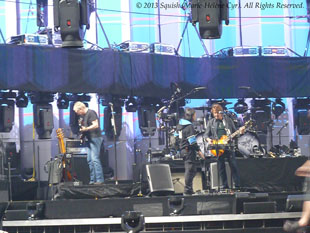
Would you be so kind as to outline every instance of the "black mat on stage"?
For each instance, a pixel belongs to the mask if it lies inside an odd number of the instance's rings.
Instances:
[[[54,196],[55,199],[91,199],[98,198],[121,197],[128,197],[133,196],[138,194],[140,189],[140,183],[135,183],[129,182],[131,183],[121,183],[117,185],[115,184],[111,184],[89,185],[85,185],[75,186],[70,183],[62,183],[54,187],[56,192]],[[146,189],[145,184],[143,184],[143,192]]]
[[[239,169],[241,181],[241,185],[246,191],[257,192],[271,192],[294,191],[301,191],[303,184],[303,178],[295,176],[295,172],[297,168],[303,164],[308,158],[304,156],[299,157],[271,158],[237,158],[237,165]],[[164,163],[169,164],[172,172],[184,172],[184,160],[170,160],[161,162]],[[196,163],[199,171],[203,164],[204,160]],[[205,161],[205,163],[216,162],[213,158],[212,161]]]

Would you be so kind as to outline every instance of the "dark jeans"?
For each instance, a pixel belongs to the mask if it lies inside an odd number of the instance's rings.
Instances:
[[[228,184],[226,171],[225,166],[225,161],[228,161],[230,167],[233,180],[235,184],[235,188],[240,187],[240,178],[239,171],[237,167],[235,156],[235,152],[226,150],[219,158],[218,161],[219,169],[219,173],[222,180],[223,188],[229,188]]]
[[[193,180],[196,174],[196,166],[194,163],[196,156],[196,152],[192,150],[184,149],[182,149],[181,152],[181,156],[183,157],[185,170],[185,175],[184,173],[185,178],[185,182],[184,193],[187,194],[192,194],[193,192]]]
[[[92,138],[89,142],[89,144],[87,156],[87,161],[89,166],[90,172],[90,184],[93,183],[99,182],[100,183],[104,182],[104,177],[101,163],[100,158],[100,152],[101,144],[103,140],[101,137],[95,137],[97,138]]]

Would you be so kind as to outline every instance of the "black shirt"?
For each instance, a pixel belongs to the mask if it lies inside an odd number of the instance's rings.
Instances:
[[[217,124],[217,137],[220,138],[224,135],[225,135],[227,134],[225,128],[224,124],[222,120],[216,120]]]
[[[88,109],[87,113],[83,116],[81,116],[82,120],[82,121],[81,125],[87,127],[91,125],[93,121],[97,120],[99,121],[97,114],[94,110]],[[84,132],[82,133],[90,140],[92,138],[101,137],[101,131],[99,126],[98,128]]]

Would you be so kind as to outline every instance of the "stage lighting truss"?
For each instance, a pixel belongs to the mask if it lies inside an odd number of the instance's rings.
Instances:
[[[48,104],[53,102],[54,100],[54,93],[37,92],[29,92],[28,95],[32,104]]]
[[[285,110],[285,105],[280,98],[277,98],[272,104],[272,112],[275,116],[277,120],[278,118]]]
[[[234,111],[238,114],[243,114],[248,111],[248,105],[245,101],[244,99],[238,99],[237,103],[234,106]]]
[[[58,96],[57,103],[57,107],[60,109],[67,109],[69,106],[69,99],[67,94],[63,93],[59,93]]]
[[[25,92],[23,91],[19,91],[17,96],[16,99],[16,106],[20,108],[26,108],[28,105],[28,101],[29,103],[28,97],[27,97]]]

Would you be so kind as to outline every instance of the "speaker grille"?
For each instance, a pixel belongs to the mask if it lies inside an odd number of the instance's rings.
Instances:
[[[148,164],[150,165],[146,165],[147,175],[151,193],[153,194],[164,195],[172,193],[174,193],[174,188],[171,176],[170,167],[168,164]]]

